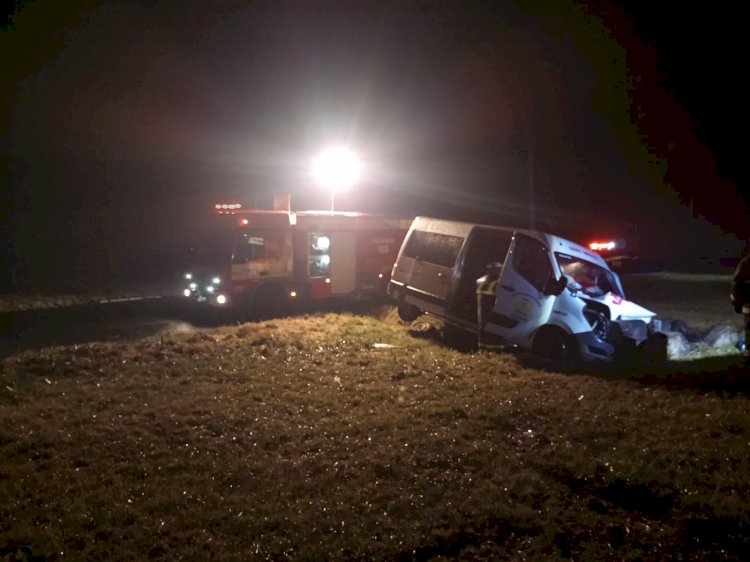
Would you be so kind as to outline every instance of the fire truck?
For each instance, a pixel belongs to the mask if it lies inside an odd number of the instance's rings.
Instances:
[[[391,270],[411,221],[353,212],[306,211],[245,209],[237,203],[215,205],[217,228],[198,242],[191,250],[188,270],[184,276],[183,295],[197,303],[263,314],[283,312],[293,301],[302,303],[340,297],[366,298],[385,294]]]

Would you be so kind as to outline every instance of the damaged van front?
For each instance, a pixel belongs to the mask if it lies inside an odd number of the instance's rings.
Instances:
[[[585,363],[633,359],[637,354],[659,355],[662,347],[666,351],[665,337],[655,332],[655,313],[633,302],[627,300],[619,277],[599,255],[573,242],[550,234],[526,231],[516,233],[497,285],[494,311],[486,331],[536,355],[561,364],[581,361]]]
[[[565,288],[555,303],[554,314],[564,316],[574,344],[574,349],[578,356],[585,361],[629,359],[638,351],[656,352],[662,344],[664,337],[656,333],[654,320],[656,313],[626,299],[619,276],[608,267],[599,256],[551,236],[551,245],[556,245],[563,250],[553,252],[560,274],[566,281]]]

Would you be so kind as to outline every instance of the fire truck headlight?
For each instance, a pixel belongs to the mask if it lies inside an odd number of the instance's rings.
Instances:
[[[222,294],[219,294],[216,299],[217,304],[222,305],[226,304],[227,300],[226,296]]]
[[[213,285],[209,285],[206,287],[206,291],[209,293],[214,293],[215,289]]]
[[[185,289],[183,292],[184,296],[186,297],[190,297],[191,295],[191,290],[189,289]]]
[[[189,289],[191,290],[195,290],[197,288],[197,284],[195,283],[190,283],[189,285]]]
[[[184,277],[185,277],[186,280],[191,280],[192,278],[192,274],[190,273],[186,273]]]
[[[221,280],[219,277],[215,277],[212,279],[212,283],[215,285],[216,285],[220,284]]]

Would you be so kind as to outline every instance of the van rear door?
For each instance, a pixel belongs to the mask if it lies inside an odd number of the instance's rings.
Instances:
[[[434,306],[443,311],[451,287],[455,262],[465,238],[459,236],[434,232],[421,231],[417,230],[412,233],[405,247],[399,266],[404,262],[411,270],[411,277],[408,287],[415,297],[424,301],[422,305],[427,311]]]
[[[543,288],[554,276],[550,253],[545,245],[541,241],[526,235],[517,233],[513,239],[507,260],[503,267],[497,284],[495,305],[486,331],[500,336],[510,343],[521,344],[540,326],[548,322],[556,297],[543,293]]]
[[[444,316],[446,305],[446,301],[450,294],[453,282],[454,270],[458,256],[471,225],[417,216],[406,238],[393,271],[389,291],[391,295],[397,294],[399,299],[403,298],[406,303],[412,304],[422,310]]]

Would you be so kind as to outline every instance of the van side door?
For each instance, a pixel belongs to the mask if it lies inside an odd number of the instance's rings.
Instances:
[[[496,287],[496,298],[492,315],[485,330],[501,337],[510,343],[521,344],[540,326],[548,322],[556,297],[543,292],[544,288],[554,276],[550,253],[548,249],[541,241],[518,232],[514,237],[505,263]]]

